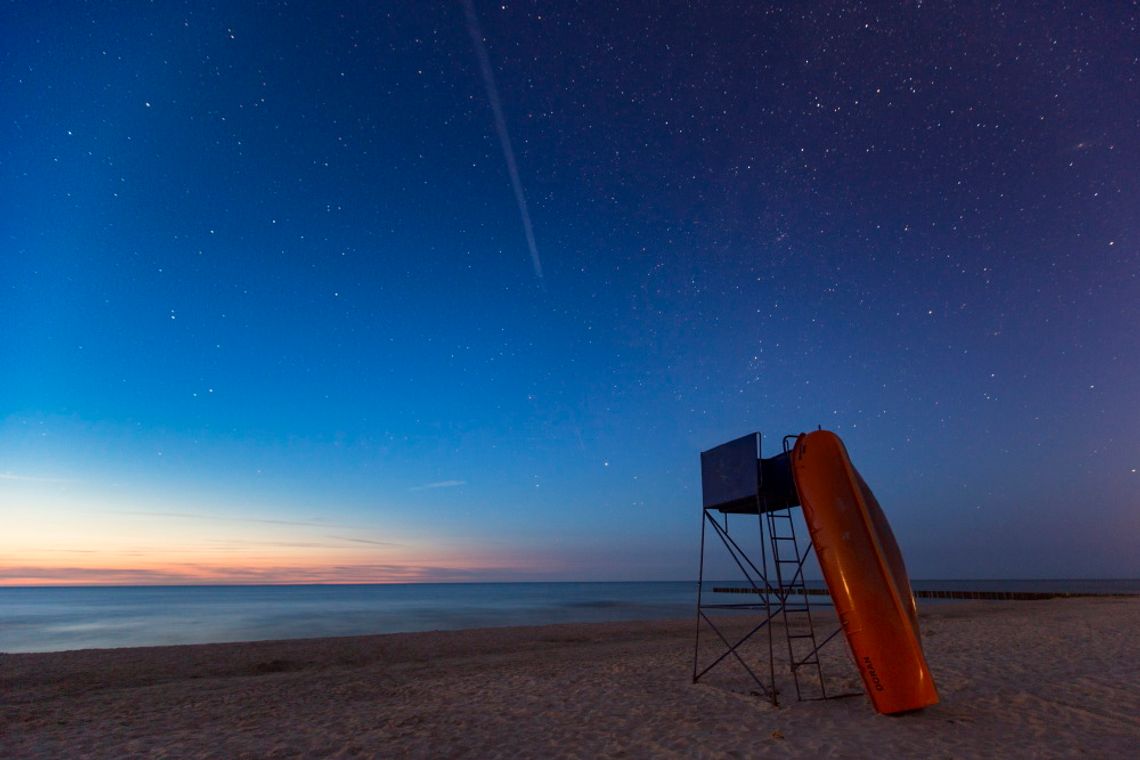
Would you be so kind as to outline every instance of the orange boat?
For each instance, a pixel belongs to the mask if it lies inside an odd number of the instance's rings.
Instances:
[[[827,430],[799,435],[792,456],[795,483],[819,562],[849,645],[875,709],[884,714],[900,713],[938,703],[939,698],[921,646],[916,604],[899,548],[876,498],[851,463],[841,439]]]

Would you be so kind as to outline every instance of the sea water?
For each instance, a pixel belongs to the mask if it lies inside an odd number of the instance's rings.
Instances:
[[[23,652],[337,636],[501,626],[695,617],[697,583],[681,582],[509,583],[344,585],[60,587],[0,587],[0,652]],[[1095,580],[1091,581],[914,581],[916,590],[1042,591],[1080,593],[1140,593],[1140,581]],[[706,582],[704,602],[741,603],[740,595],[713,594],[713,588],[741,582]],[[812,604],[826,605],[826,598],[813,597]]]
[[[324,585],[58,587],[0,588],[0,652],[56,651],[69,649],[141,646],[353,635],[498,626],[667,618],[695,615],[696,582],[652,582],[644,583],[503,583]]]

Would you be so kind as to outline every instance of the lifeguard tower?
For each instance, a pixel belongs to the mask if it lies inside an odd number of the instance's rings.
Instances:
[[[780,452],[768,458],[761,457],[761,434],[754,432],[701,453],[702,519],[699,581],[697,600],[697,630],[693,671],[694,683],[727,660],[734,660],[749,674],[762,694],[777,706],[780,696],[776,684],[778,649],[786,647],[787,659],[798,700],[829,698],[828,694],[819,657],[820,649],[839,633],[839,628],[821,638],[816,635],[810,596],[823,591],[806,586],[804,569],[813,545],[801,528],[805,542],[801,546],[792,509],[801,505],[792,473],[790,442],[794,446],[794,436],[784,436]],[[732,560],[726,564],[740,575],[733,582],[705,588],[706,565],[718,566],[715,554],[722,548]],[[719,655],[702,661],[701,632],[712,633],[719,642]],[[745,653],[744,645],[766,633],[766,656]],[[773,624],[778,618],[783,624],[785,643],[778,646]],[[739,634],[741,617],[749,621],[745,634]],[[731,594],[746,598],[741,601],[723,601]]]

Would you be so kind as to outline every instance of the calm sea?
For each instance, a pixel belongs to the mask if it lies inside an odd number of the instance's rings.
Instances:
[[[40,587],[0,588],[0,652],[25,652],[351,635],[496,626],[675,618],[695,615],[696,582],[542,583],[250,586]],[[1046,591],[1093,593],[1140,593],[1140,580],[1052,581],[914,581],[915,589]],[[706,593],[719,584],[706,582]]]

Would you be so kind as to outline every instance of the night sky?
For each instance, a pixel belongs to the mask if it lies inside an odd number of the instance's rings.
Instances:
[[[838,433],[889,516],[913,578],[1140,577],[1140,7],[1135,3],[837,3],[489,2],[462,3],[6,3],[0,13],[0,583],[347,582],[406,580],[646,580],[695,578],[700,520],[699,451],[757,429],[773,454],[782,436],[822,426]]]

